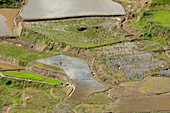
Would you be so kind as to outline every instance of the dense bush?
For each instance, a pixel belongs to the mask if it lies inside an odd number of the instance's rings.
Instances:
[[[22,6],[24,0],[0,0],[0,8],[18,8]]]
[[[170,4],[170,0],[153,0],[153,3],[151,4],[156,5],[161,5]]]

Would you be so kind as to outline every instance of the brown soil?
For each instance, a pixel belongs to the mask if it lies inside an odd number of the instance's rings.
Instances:
[[[113,89],[115,90],[111,89],[107,92],[108,94],[108,98],[113,99],[119,98],[125,96],[135,96],[139,94],[140,94],[140,92],[134,88],[124,87],[120,86],[115,88]]]
[[[162,111],[169,111],[170,109],[170,95],[161,95],[157,96],[151,96],[135,97],[125,97],[118,99],[115,103],[111,105],[106,107],[105,110],[105,112],[116,112],[114,111],[122,113],[141,112],[147,112],[160,111],[164,110]]]
[[[17,15],[19,11],[19,9],[0,9],[0,14],[6,17],[8,20],[6,23],[9,28],[11,28],[12,32],[15,26],[14,21],[14,19]]]
[[[0,70],[9,70],[22,69],[21,67],[9,64],[8,63],[0,62]]]
[[[114,88],[115,89],[111,89],[106,93],[108,93],[108,97],[111,99],[119,98],[124,97],[131,97],[135,96],[137,97],[146,95],[150,96],[151,95],[164,94],[168,94],[170,91],[169,87],[170,83],[170,78],[158,77],[149,77],[141,81],[129,82],[127,82],[119,84],[119,86]]]

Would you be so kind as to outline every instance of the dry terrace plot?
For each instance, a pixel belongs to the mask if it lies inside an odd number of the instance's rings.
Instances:
[[[153,112],[155,113],[157,111],[169,111],[170,109],[170,95],[159,95],[155,96],[150,96],[134,97],[125,97],[118,99],[119,100],[115,103],[111,105],[106,107],[105,110],[105,112],[114,112],[112,113],[117,112],[124,113],[141,112]]]
[[[23,69],[21,67],[12,65],[10,64],[5,63],[1,62],[0,63],[0,71],[3,70],[12,70]]]
[[[26,7],[22,13],[22,15],[23,19],[27,20],[36,19],[40,19],[57,18],[72,17],[79,16],[83,16],[102,15],[124,15],[125,13],[125,11],[123,7],[119,4],[110,0],[29,0],[27,7]]]
[[[108,92],[108,96],[109,98],[120,97],[129,97],[145,95],[155,95],[163,93],[162,94],[169,92],[170,92],[170,78],[166,77],[148,77],[143,80],[141,81],[136,82],[138,81],[132,82],[127,82],[119,84],[119,87],[115,87],[114,89],[110,89]]]
[[[14,22],[14,18],[15,18],[19,11],[18,9],[0,9],[0,37],[9,36],[13,36],[13,30],[15,26]]]

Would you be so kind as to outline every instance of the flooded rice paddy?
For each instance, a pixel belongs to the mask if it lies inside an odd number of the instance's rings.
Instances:
[[[84,61],[78,58],[76,58],[68,56],[63,55],[60,55],[49,58],[43,59],[38,60],[38,62],[53,66],[60,67],[63,69],[70,78],[71,79],[75,82],[76,86],[75,90],[69,99],[69,100],[80,101],[84,100],[86,97],[93,93],[107,90],[108,88],[108,87],[98,82],[91,73],[91,71],[88,64]],[[61,64],[62,61],[62,66]]]
[[[158,54],[157,53],[151,54],[153,53],[148,53],[144,54],[140,54],[136,55],[123,56],[125,57],[121,56],[116,58],[109,58],[106,62],[106,64],[110,70],[116,73],[124,72],[127,77],[127,80],[133,79],[134,80],[140,80],[144,78],[146,76],[142,76],[145,74],[149,72],[152,72],[153,71],[160,66],[164,64],[164,61],[161,61],[155,58]]]
[[[95,49],[97,50],[97,54],[99,54],[98,58],[102,59],[103,62],[105,66],[113,75],[114,76],[118,74],[122,77],[118,79],[122,81],[131,80],[142,80],[148,74],[152,72],[159,71],[167,63],[166,61],[162,61],[157,58],[159,55],[159,53],[157,52],[149,52],[141,51],[144,49],[140,47],[142,45],[139,41],[138,43],[134,42],[135,43],[125,42],[127,43],[123,43],[111,46],[99,48],[100,49]],[[146,46],[142,46],[145,47],[146,49]],[[161,53],[164,54],[166,53]],[[168,73],[167,70],[166,72]]]
[[[49,0],[51,1],[43,0],[29,0],[29,1],[25,9],[23,10],[22,15],[23,19],[39,19],[56,18],[71,17],[80,16],[99,15],[124,15],[125,13],[125,11],[123,7],[118,3],[114,2],[110,0],[71,0],[73,1],[67,0]]]

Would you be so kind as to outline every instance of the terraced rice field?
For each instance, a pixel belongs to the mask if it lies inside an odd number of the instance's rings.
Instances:
[[[112,76],[116,76],[117,78],[118,79],[123,81],[126,80],[142,80],[145,76],[146,75],[150,73],[150,72],[159,71],[159,70],[162,66],[167,64],[168,62],[160,60],[158,57],[161,54],[157,53],[149,52],[142,51],[147,48],[146,45],[143,48],[142,45],[144,44],[140,43],[123,43],[117,45],[105,47],[99,49],[95,49],[97,50],[97,54],[99,54],[99,56],[98,57],[103,60],[103,62],[111,74],[112,72]],[[154,47],[156,47],[155,45]],[[163,52],[162,54],[164,54]]]
[[[24,33],[23,38],[27,39],[38,40],[45,41],[43,40],[58,42],[63,42],[70,45],[78,47],[86,48],[104,45],[121,41],[124,41],[125,39],[125,32],[119,28],[120,20],[117,18],[100,18],[102,19],[96,18],[86,18],[86,19],[66,20],[61,21],[41,22],[32,22],[26,23],[25,27],[28,28],[27,26],[31,26],[31,30],[35,31],[33,32],[28,31],[30,30],[24,30],[23,35]],[[35,32],[39,34],[39,37],[35,39],[33,35],[31,35]],[[40,36],[45,36],[45,38],[41,38]]]
[[[38,60],[38,62],[43,63],[47,65],[58,67],[62,68],[66,73],[70,79],[72,79],[76,85],[75,91],[73,93],[69,99],[69,100],[76,101],[80,102],[88,98],[86,98],[86,97],[91,94],[97,92],[104,91],[108,89],[108,87],[102,84],[95,79],[91,73],[91,71],[88,64],[84,61],[78,58],[66,56],[64,55],[57,55],[59,56],[54,56],[50,58],[42,59]],[[62,64],[61,66],[59,65],[61,61],[62,59]]]
[[[1,25],[0,30],[0,37],[7,36],[13,36],[13,30],[15,26],[14,23],[14,19],[18,13],[20,11],[17,9],[0,9],[0,27]]]
[[[43,0],[29,0],[29,1],[25,9],[23,10],[22,15],[23,19],[27,20],[36,19],[45,19],[56,18],[71,17],[80,16],[99,15],[124,15],[125,13],[125,11],[123,7],[119,4],[110,0],[71,0],[73,1],[67,0],[49,0],[51,1]]]
[[[21,72],[4,72],[5,75],[15,77],[27,79],[32,80],[40,81],[54,84],[61,84],[61,82],[57,80],[45,77],[36,75],[31,73],[25,72],[19,71]]]
[[[3,70],[14,70],[23,69],[21,67],[12,65],[10,64],[5,63],[1,62],[0,63],[0,71]]]
[[[136,112],[149,112],[153,111],[151,112],[163,111],[169,111],[170,109],[170,95],[160,95],[156,96],[150,96],[134,97],[125,97],[121,98],[115,103],[111,105],[106,107],[105,110],[105,112],[118,112],[122,113],[129,112],[129,113]],[[167,113],[169,112],[165,112]]]
[[[140,93],[145,94],[156,94],[165,92],[169,92],[170,90],[170,86],[169,88],[170,84],[170,78],[158,77],[147,77],[147,78],[141,81],[137,82],[129,82],[121,83],[120,86],[126,87],[136,90]]]

